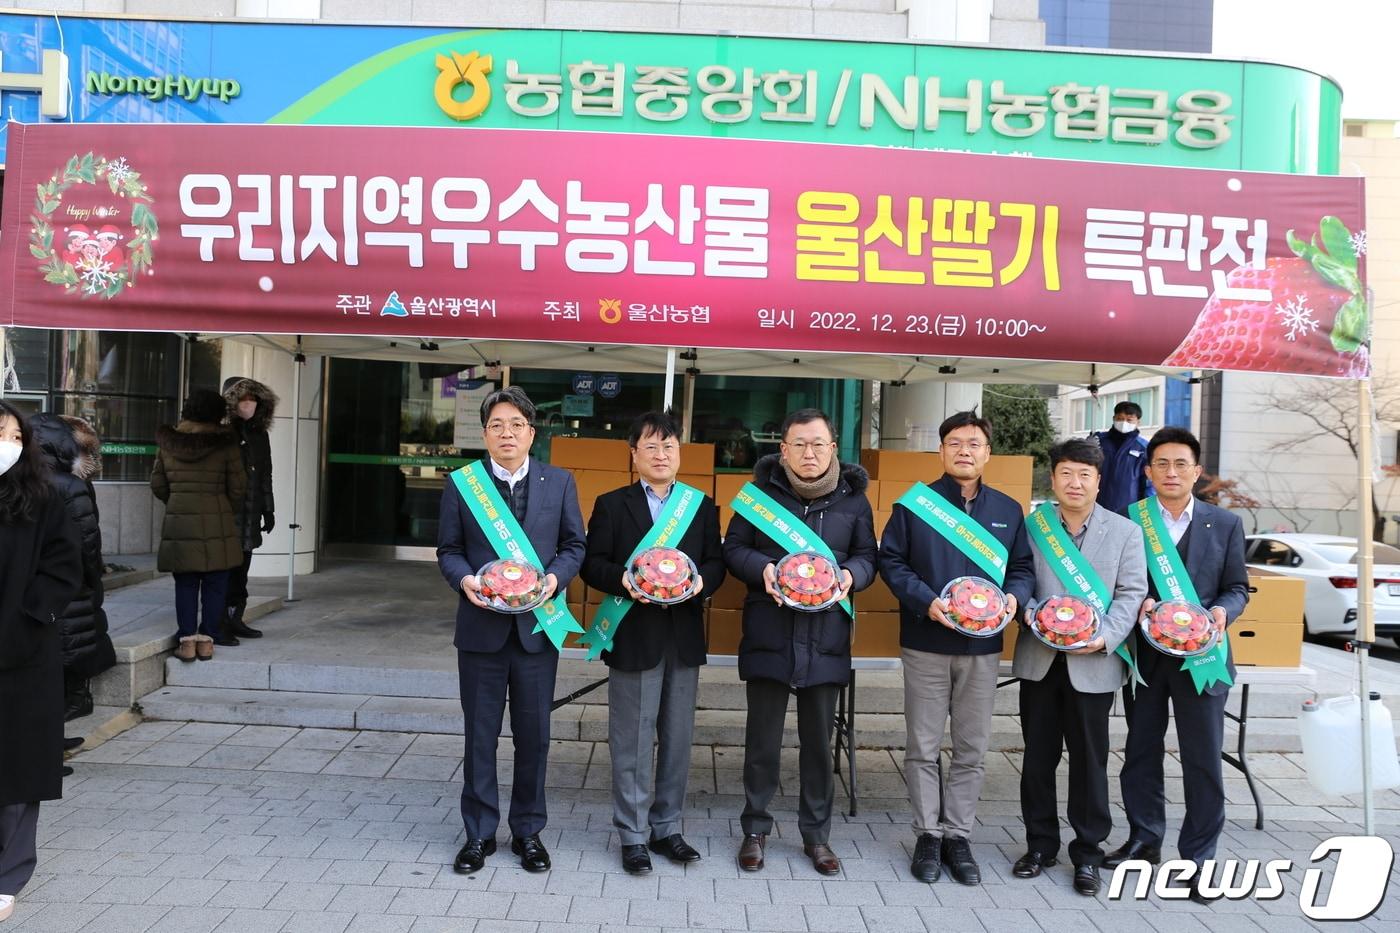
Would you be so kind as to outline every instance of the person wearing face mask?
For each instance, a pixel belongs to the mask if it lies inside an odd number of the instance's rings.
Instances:
[[[223,632],[235,645],[239,638],[261,638],[262,632],[246,624],[243,618],[248,599],[247,581],[253,553],[263,542],[263,534],[271,532],[275,526],[272,467],[269,434],[278,401],[277,395],[263,383],[244,377],[231,377],[223,383],[223,396],[229,408],[229,421],[238,433],[241,456],[247,479],[246,490],[237,516],[242,548],[242,563],[230,570]]]
[[[1102,477],[1097,500],[1098,504],[1111,511],[1120,512],[1133,503],[1153,494],[1152,486],[1145,473],[1147,444],[1138,431],[1143,409],[1135,403],[1125,400],[1115,405],[1113,426],[1110,430],[1094,433],[1090,439],[1097,441],[1103,453]]]
[[[79,533],[61,499],[50,487],[43,457],[27,422],[18,410],[0,399],[0,922],[12,915],[16,897],[31,878],[37,864],[37,830],[40,801],[61,799],[64,706],[60,617],[84,581]]]
[[[785,718],[791,697],[795,695],[798,721],[800,798],[798,824],[804,852],[818,873],[830,876],[841,872],[841,863],[829,844],[834,792],[831,744],[837,698],[850,676],[852,628],[851,605],[845,600],[820,611],[799,611],[782,603],[776,584],[776,563],[791,553],[814,550],[839,567],[842,597],[866,588],[875,580],[877,548],[865,469],[838,461],[833,427],[825,412],[805,408],[788,415],[782,426],[780,452],[760,458],[752,480],[734,501],[735,513],[723,543],[724,563],[748,588],[743,614],[738,673],[746,683],[747,711],[743,780],[746,802],[740,821],[744,836],[738,855],[739,868],[753,872],[764,868],[766,842],[775,822],[768,806],[778,789]]]

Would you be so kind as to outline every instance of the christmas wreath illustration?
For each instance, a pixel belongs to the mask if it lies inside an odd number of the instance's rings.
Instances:
[[[158,237],[158,226],[148,189],[124,158],[110,159],[90,153],[74,156],[44,184],[38,185],[30,229],[29,247],[46,282],[63,287],[66,294],[112,299],[134,284],[137,273],[152,266],[152,244]],[[73,218],[87,221],[64,226],[61,210],[66,194],[77,185],[102,186],[129,203],[129,220],[121,222],[122,209],[102,206],[70,213]],[[92,195],[102,195],[100,187]]]

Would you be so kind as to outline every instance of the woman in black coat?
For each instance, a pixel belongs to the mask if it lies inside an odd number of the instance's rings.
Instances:
[[[263,543],[262,533],[271,532],[275,525],[271,450],[268,432],[273,422],[278,397],[267,385],[246,377],[232,377],[224,381],[222,394],[229,409],[229,421],[238,433],[242,458],[247,477],[247,486],[238,515],[243,554],[242,564],[232,569],[230,575],[224,629],[226,635],[239,638],[259,638],[263,632],[246,624],[243,619],[248,598],[247,581],[253,552]]]
[[[59,497],[51,493],[41,453],[20,411],[0,399],[0,921],[12,913],[15,897],[31,877],[37,863],[36,834],[40,801],[60,798],[63,730],[62,659],[59,618],[82,583],[82,566],[78,532]]]
[[[104,609],[102,544],[97,503],[91,479],[100,469],[100,443],[94,430],[81,418],[44,412],[30,419],[30,427],[51,471],[49,481],[79,529],[83,562],[83,584],[61,617],[66,721],[92,713],[93,703],[89,680],[115,665],[114,647],[108,634],[108,622]]]

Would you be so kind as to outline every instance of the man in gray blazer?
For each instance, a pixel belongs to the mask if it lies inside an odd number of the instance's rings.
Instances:
[[[1132,632],[1148,588],[1145,552],[1140,530],[1131,521],[1096,505],[1103,454],[1094,442],[1070,440],[1051,448],[1051,483],[1064,536],[1070,538],[1112,594],[1099,637],[1083,648],[1070,652],[1053,650],[1024,630],[1016,641],[1013,671],[1020,680],[1020,710],[1025,748],[1021,784],[1022,810],[1029,850],[1012,866],[1015,877],[1033,878],[1055,863],[1061,843],[1055,773],[1065,748],[1069,758],[1068,819],[1076,836],[1067,849],[1075,867],[1074,886],[1079,893],[1092,896],[1101,889],[1099,870],[1104,858],[1102,847],[1112,828],[1108,789],[1108,720],[1115,694],[1127,679],[1127,666],[1114,652]],[[1035,547],[1035,604],[1068,590],[1041,549]]]

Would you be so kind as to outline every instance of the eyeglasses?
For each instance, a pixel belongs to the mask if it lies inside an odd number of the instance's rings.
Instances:
[[[790,447],[799,453],[799,455],[803,455],[809,451],[816,456],[820,457],[835,446],[831,443],[816,441],[818,442],[784,442],[786,446]]]
[[[652,443],[639,446],[635,449],[648,456],[653,456],[659,452],[669,457],[679,452],[679,445],[672,443],[668,443],[658,444]]]
[[[493,420],[486,425],[487,432],[494,436],[502,436],[509,432],[512,435],[519,434],[532,427],[530,423],[522,419],[515,419],[508,421]]]
[[[978,453],[989,446],[981,441],[974,440],[965,442],[957,440],[944,441],[943,446],[954,452],[965,450],[971,453]]]
[[[1171,468],[1180,473],[1188,472],[1193,467],[1197,465],[1194,462],[1181,459],[1172,461],[1164,459],[1155,459],[1150,464],[1153,470],[1164,472]]]

